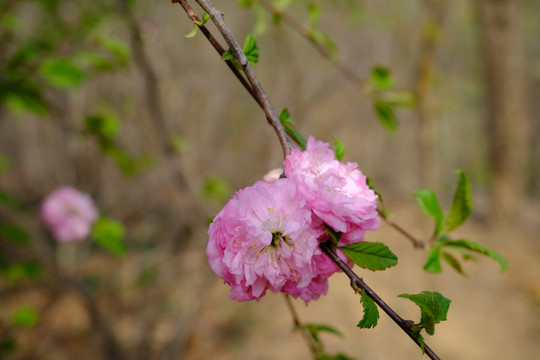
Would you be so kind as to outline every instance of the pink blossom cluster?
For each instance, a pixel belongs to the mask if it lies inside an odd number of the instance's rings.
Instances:
[[[52,232],[55,239],[60,242],[74,242],[83,240],[89,235],[92,226],[98,216],[98,212],[90,196],[71,187],[61,187],[50,193],[42,203],[40,214],[43,221]]]
[[[319,249],[319,243],[327,241],[329,236],[324,229],[324,223],[341,234],[340,245],[362,241],[366,230],[375,230],[380,224],[377,209],[377,195],[367,186],[365,176],[359,171],[356,163],[343,163],[337,160],[329,145],[309,137],[305,152],[295,148],[284,162],[285,178],[279,178],[280,171],[273,170],[271,175],[249,187],[238,191],[215,218],[209,229],[209,240],[206,252],[213,271],[231,287],[230,298],[241,301],[259,299],[269,290],[273,292],[280,292],[302,298],[306,303],[327,293],[328,278],[340,269]]]

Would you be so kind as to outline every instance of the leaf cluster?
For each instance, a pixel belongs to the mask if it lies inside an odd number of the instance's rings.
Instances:
[[[420,207],[425,213],[433,218],[435,223],[432,238],[432,245],[429,251],[427,260],[424,266],[425,270],[432,273],[440,273],[442,269],[440,261],[441,259],[448,264],[459,273],[464,274],[463,270],[459,261],[453,254],[447,251],[452,250],[461,254],[464,260],[474,259],[471,253],[476,253],[488,256],[498,262],[502,273],[507,270],[507,260],[499,253],[494,250],[483,246],[475,242],[465,239],[454,240],[449,237],[449,233],[463,224],[470,215],[472,210],[471,190],[467,175],[462,171],[458,169],[457,173],[459,177],[456,190],[450,207],[446,214],[444,214],[434,191],[430,189],[417,190],[413,192],[416,196]]]

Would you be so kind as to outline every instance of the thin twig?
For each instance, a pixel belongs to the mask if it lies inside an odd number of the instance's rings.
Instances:
[[[311,352],[314,359],[316,359],[319,353],[319,348],[317,344],[307,330],[302,324],[291,300],[290,295],[285,294],[284,296],[289,310],[293,319],[293,323],[295,328],[301,332]]]
[[[410,320],[404,320],[371,289],[335,252],[332,247],[328,242],[320,243],[321,250],[330,257],[331,260],[348,276],[351,281],[351,287],[357,292],[358,289],[362,289],[406,334],[420,347],[423,347],[414,336],[411,328],[415,324]],[[432,360],[440,360],[436,353],[425,344],[424,345],[424,351]]]
[[[387,215],[383,211],[379,211],[380,216],[386,223],[399,232],[412,242],[413,246],[416,248],[425,248],[426,246],[426,242],[421,240],[419,240],[412,235],[400,226],[389,219]]]
[[[223,17],[223,13],[216,9],[214,5],[208,0],[196,0],[199,5],[207,12],[229,46],[231,51],[239,65],[243,69],[252,88],[254,90],[259,103],[265,112],[268,121],[275,131],[282,147],[284,156],[290,155],[292,149],[292,145],[289,140],[284,128],[279,119],[273,107],[240,45],[225,22]]]
[[[189,3],[185,0],[172,0],[173,3],[177,3],[181,5],[188,16],[191,20],[200,30],[220,56],[224,55],[225,49],[221,45],[218,40],[214,37],[208,29],[202,22],[202,20],[198,17],[193,9]],[[257,101],[260,105],[260,102],[250,84],[238,69],[237,69],[232,60],[226,60],[225,62],[229,68],[247,91],[248,91],[255,101]]]
[[[353,70],[345,63],[341,61],[330,53],[327,49],[314,39],[310,34],[313,30],[313,29],[300,23],[296,19],[280,9],[267,0],[255,0],[265,9],[273,15],[279,16],[284,24],[303,37],[313,46],[316,51],[320,53],[322,57],[329,61],[342,75],[346,79],[359,88],[363,93],[367,94],[370,92],[370,88],[366,81],[364,80]]]

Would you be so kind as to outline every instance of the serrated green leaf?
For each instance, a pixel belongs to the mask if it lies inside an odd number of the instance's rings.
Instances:
[[[307,142],[305,138],[293,127],[295,123],[290,114],[287,108],[284,108],[280,114],[279,118],[287,134],[300,146],[302,150],[305,150]]]
[[[452,204],[442,226],[442,232],[447,233],[459,226],[468,218],[472,211],[472,202],[470,185],[466,174],[462,171],[458,169],[459,178],[458,183]]]
[[[362,268],[374,271],[378,270],[382,270],[396,265],[398,261],[397,257],[390,250],[386,245],[376,242],[365,242],[354,243],[339,247],[349,259]]]
[[[363,316],[357,325],[357,327],[362,328],[374,328],[378,322],[379,314],[377,306],[373,300],[368,296],[364,290],[362,290],[362,294],[360,300],[363,307]]]
[[[429,189],[422,189],[413,191],[421,208],[427,215],[432,216],[435,220],[435,226],[434,235],[438,235],[440,233],[444,218],[442,210],[440,206],[436,195],[433,190]]]
[[[442,270],[441,265],[439,260],[440,254],[440,246],[436,246],[432,248],[431,248],[429,252],[427,260],[424,266],[424,270],[431,273],[440,273]]]
[[[446,252],[442,252],[442,256],[443,260],[447,263],[460,274],[464,275],[464,273],[460,263],[459,262],[454,256]]]
[[[336,246],[337,246],[342,234],[341,232],[338,232],[326,224],[324,224],[324,228],[327,233],[329,234],[333,241]]]
[[[192,38],[197,34],[199,26],[198,25],[194,25],[192,29],[189,33],[184,36],[187,38]]]
[[[486,255],[490,257],[494,260],[498,262],[501,268],[501,273],[503,273],[507,270],[508,264],[508,260],[501,254],[496,251],[486,247],[482,246],[475,242],[469,240],[463,239],[457,240],[449,240],[444,242],[442,246],[448,246],[461,247],[469,250],[475,252]]]
[[[19,327],[28,328],[34,326],[39,320],[39,313],[35,308],[31,307],[19,307],[15,312],[13,316],[12,321],[13,325]]]
[[[68,59],[60,59],[49,59],[45,61],[40,65],[39,70],[40,75],[52,86],[63,89],[71,88],[80,86],[85,79],[85,73],[81,68]]]
[[[422,326],[429,335],[433,335],[435,330],[435,325],[446,319],[447,312],[451,301],[439,293],[435,292],[424,291],[418,294],[401,294],[397,296],[409,299],[420,307],[421,313],[420,326]]]
[[[337,160],[341,160],[343,157],[345,153],[345,145],[334,136],[333,135],[334,145],[334,150]]]
[[[385,130],[389,133],[394,133],[397,129],[397,121],[394,114],[393,106],[388,102],[381,99],[375,99],[374,104],[375,112],[379,121]]]
[[[369,79],[370,84],[378,91],[383,91],[389,89],[395,85],[395,81],[389,69],[381,66],[376,66],[372,68],[371,75]]]
[[[92,229],[92,236],[97,243],[106,250],[113,254],[113,255],[120,256],[124,254],[126,249],[123,240],[125,233],[125,228],[121,223],[115,220],[107,218],[100,218],[94,225]]]
[[[248,34],[245,40],[244,44],[243,51],[247,58],[250,64],[253,65],[257,63],[259,59],[259,49],[255,36],[252,34]]]

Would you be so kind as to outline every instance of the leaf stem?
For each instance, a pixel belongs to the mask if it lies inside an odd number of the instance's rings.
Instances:
[[[312,353],[313,359],[317,359],[319,352],[319,347],[314,340],[307,330],[303,325],[300,320],[298,314],[295,309],[290,296],[285,294],[284,297],[293,320],[294,327],[301,332],[304,339],[310,349],[311,353]]]
[[[412,328],[413,328],[415,323],[410,320],[404,320],[371,289],[335,252],[330,241],[322,243],[319,246],[324,253],[329,256],[332,261],[348,276],[351,281],[351,286],[357,293],[359,289],[363,289],[366,293],[403,331],[420,347],[422,346],[414,336]],[[424,345],[424,352],[433,360],[441,360],[434,351],[425,344]]]
[[[427,244],[426,243],[425,241],[419,240],[412,235],[400,226],[388,218],[388,216],[383,212],[385,211],[378,210],[380,217],[389,225],[408,239],[410,240],[415,248],[425,248]]]

